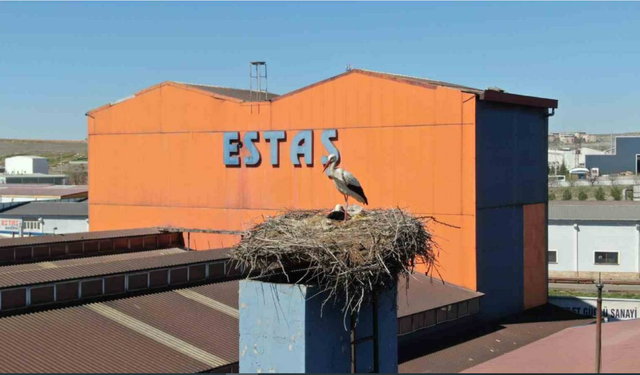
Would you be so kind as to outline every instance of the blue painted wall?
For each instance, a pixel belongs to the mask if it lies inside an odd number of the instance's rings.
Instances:
[[[479,101],[477,105],[476,124],[476,169],[477,209],[483,208],[547,202],[547,177],[548,119],[545,115],[547,109],[516,106],[492,102]]]
[[[476,116],[476,196],[477,202],[476,217],[477,289],[485,294],[481,301],[480,317],[490,319],[497,318],[521,311],[524,307],[524,267],[523,204],[547,203],[547,170],[548,126],[547,109],[526,107],[492,102],[478,101]]]
[[[239,345],[240,373],[273,372],[284,373],[317,372],[342,373],[351,371],[350,323],[349,317],[345,322],[343,314],[340,310],[341,304],[326,303],[322,308],[323,299],[316,288],[302,285],[280,284],[243,280],[240,284],[239,298],[240,316],[240,341]],[[378,307],[380,370],[382,372],[397,372],[397,337],[396,286],[389,292],[380,297]],[[370,305],[364,307],[355,333],[361,337],[372,333],[372,310]],[[359,371],[368,372],[373,364],[373,356],[372,344],[359,347],[358,365]]]
[[[524,310],[524,283],[523,214],[521,205],[500,208],[479,210],[477,216],[477,268],[478,290],[486,294],[480,301],[480,317],[488,319],[493,319],[509,315]]]
[[[590,169],[596,167],[600,169],[600,174],[614,174],[629,171],[636,173],[636,154],[640,154],[640,137],[618,137],[616,140],[616,154],[612,155],[585,155],[585,166]]]

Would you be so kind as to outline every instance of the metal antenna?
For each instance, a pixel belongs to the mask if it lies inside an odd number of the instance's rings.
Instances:
[[[267,70],[266,62],[262,61],[254,61],[250,63],[250,101],[268,100]],[[264,79],[264,91],[262,88],[262,82]]]

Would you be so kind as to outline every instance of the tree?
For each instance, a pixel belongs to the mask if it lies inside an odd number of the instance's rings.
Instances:
[[[563,160],[557,172],[559,175],[563,175],[567,176],[569,172],[569,171],[564,161],[565,160]]]
[[[600,201],[604,201],[605,199],[605,193],[603,188],[599,186],[595,193],[595,196],[596,200]]]
[[[556,196],[554,192],[550,192],[548,195],[548,200],[550,201],[552,200],[556,200]]]
[[[563,193],[562,199],[565,200],[571,200],[572,198],[572,194],[570,190],[569,189],[565,189]]]
[[[580,190],[579,193],[578,198],[580,201],[584,201],[588,199],[588,195],[587,194],[584,190]]]
[[[610,195],[612,196],[614,200],[619,201],[620,201],[622,196],[620,188],[616,187],[618,186],[613,186],[610,191]]]
[[[589,182],[591,186],[594,186],[597,181],[598,176],[596,174],[592,173],[588,173],[586,177],[587,181]]]

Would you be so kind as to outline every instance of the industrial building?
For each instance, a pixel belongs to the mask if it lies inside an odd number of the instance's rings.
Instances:
[[[609,175],[627,172],[631,172],[637,175],[640,170],[640,137],[636,136],[618,136],[615,140],[614,154],[600,155],[587,155],[585,158],[586,167],[590,170],[598,167],[600,175]]]
[[[439,256],[440,273],[447,282],[484,294],[479,313],[486,318],[497,318],[546,303],[547,298],[546,235],[547,213],[547,151],[548,120],[557,106],[556,100],[517,95],[497,90],[484,90],[420,78],[354,69],[284,95],[211,86],[167,81],[88,112],[90,201],[89,212],[92,231],[157,226],[169,226],[218,230],[244,230],[263,215],[273,215],[283,208],[298,209],[330,208],[342,200],[322,171],[323,159],[330,153],[339,154],[340,163],[358,176],[373,208],[403,207],[416,214],[433,216],[447,225],[433,225],[432,229],[442,249]],[[194,249],[225,247],[238,241],[238,235],[193,234]]]
[[[88,197],[88,186],[84,185],[63,185],[41,184],[0,184],[0,203],[10,203],[36,201],[49,201],[53,200],[62,201],[75,201],[86,200]]]
[[[85,200],[80,202],[46,201],[41,201],[27,202],[16,204],[4,209],[0,209],[0,236],[14,237],[31,236],[37,236],[49,234],[63,234],[85,232],[89,231],[88,208],[88,202]]]
[[[10,174],[49,174],[49,166],[48,161],[46,158],[38,156],[17,156],[13,157],[5,158],[5,173]]]
[[[550,278],[584,278],[595,280],[601,274],[604,279],[635,280],[640,279],[640,202],[628,201],[551,201],[549,205],[549,252],[548,257]]]
[[[548,162],[550,167],[559,168],[563,163],[568,170],[580,167],[584,167],[587,154],[588,155],[604,155],[606,152],[586,147],[582,147],[578,149],[565,148],[561,149],[548,149]]]
[[[40,173],[34,173],[32,174],[4,174],[0,175],[0,184],[43,184],[66,185],[69,178],[65,175],[44,174]]]

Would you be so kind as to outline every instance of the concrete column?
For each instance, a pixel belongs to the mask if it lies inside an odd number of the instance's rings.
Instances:
[[[314,286],[273,283],[248,280],[240,281],[239,301],[240,317],[239,373],[264,373],[268,372],[303,373],[317,372],[334,373],[351,373],[351,348],[350,317],[345,317],[341,310],[342,304],[329,302],[322,307],[324,298]],[[373,305],[363,306],[355,332],[356,339],[368,338],[373,332],[372,318],[377,315],[378,347],[377,353],[380,359],[379,372],[397,372],[397,313],[395,309],[396,289],[394,285],[393,291],[378,298],[377,314],[373,314]],[[356,346],[357,372],[371,372],[373,368],[374,345],[372,340],[365,340]]]
[[[635,229],[636,227],[636,241],[637,255],[637,259],[636,272],[640,273],[640,224],[636,224]]]
[[[579,226],[576,222],[574,225],[575,234],[574,232],[574,268],[576,273],[580,272],[579,271]]]

